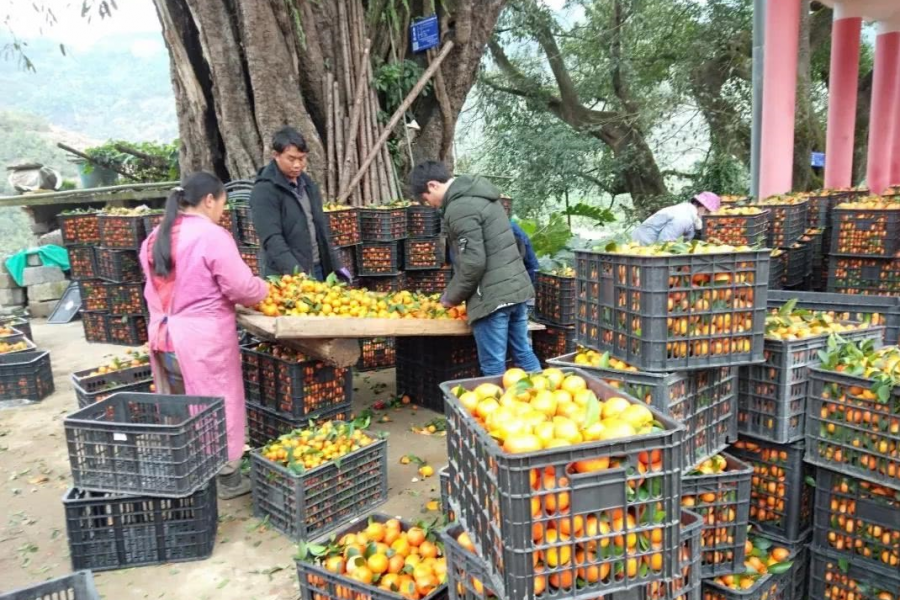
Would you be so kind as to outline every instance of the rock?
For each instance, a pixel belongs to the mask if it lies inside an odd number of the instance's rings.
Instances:
[[[0,275],[0,289],[16,289],[20,287],[15,281],[13,277],[7,272],[2,272]]]
[[[26,263],[28,267],[39,267],[43,265],[40,255],[36,254],[30,254],[26,256]]]
[[[4,289],[0,288],[0,306],[22,306],[25,302],[25,290],[21,288]]]
[[[46,318],[50,316],[57,304],[59,300],[49,300],[47,301],[32,301],[28,303],[28,309],[32,318]]]
[[[57,300],[61,298],[68,287],[69,283],[67,280],[63,280],[28,286],[27,293],[29,301],[36,302],[52,300]]]
[[[59,267],[53,266],[40,266],[38,267],[25,267],[23,275],[23,284],[27,287],[40,284],[66,280],[63,272]]]

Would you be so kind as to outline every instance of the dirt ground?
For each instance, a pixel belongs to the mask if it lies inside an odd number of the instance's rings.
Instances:
[[[36,345],[51,352],[56,392],[44,401],[24,406],[0,405],[0,593],[72,572],[61,498],[71,484],[62,418],[77,409],[77,401],[70,382],[70,373],[98,366],[106,355],[123,353],[121,347],[85,343],[80,320],[66,325],[48,325],[42,321],[32,322]],[[94,578],[101,596],[107,599],[144,598],[275,600],[299,598],[293,558],[294,544],[278,532],[267,529],[251,516],[250,495],[219,504],[219,523],[213,556],[205,561],[161,565],[97,573]],[[391,420],[372,427],[389,433],[389,499],[377,511],[414,520],[439,518],[441,513],[425,510],[427,501],[439,498],[438,475],[419,481],[416,464],[400,465],[400,458],[409,452],[429,462],[437,471],[446,464],[446,445],[444,437],[420,435],[409,430],[439,416],[427,410],[407,406],[376,413]],[[389,400],[394,396],[394,370],[355,375],[354,411],[358,414],[378,399]]]

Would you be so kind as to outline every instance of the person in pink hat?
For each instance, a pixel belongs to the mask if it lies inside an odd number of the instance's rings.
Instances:
[[[721,204],[720,197],[714,193],[704,191],[694,196],[690,201],[677,204],[659,210],[636,228],[632,234],[632,239],[642,245],[647,245],[681,239],[687,241],[693,239],[698,231],[702,228],[702,217],[707,214],[718,210]]]

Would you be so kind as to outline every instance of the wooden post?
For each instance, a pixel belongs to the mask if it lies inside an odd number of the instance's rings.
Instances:
[[[335,179],[335,149],[334,128],[333,99],[332,95],[333,91],[331,86],[332,78],[331,71],[326,74],[324,85],[324,94],[326,110],[326,142],[327,146],[326,167],[326,191],[327,201],[329,202],[339,195]]]
[[[431,78],[455,45],[452,40],[446,43],[443,49],[420,78],[390,119],[381,135],[370,150],[359,170],[353,178],[349,186],[351,190],[362,178],[365,172],[382,148],[394,127],[398,124],[403,115]],[[346,199],[346,195],[339,198],[340,203]]]
[[[366,80],[367,71],[365,68],[365,62],[359,63],[362,68],[358,69],[359,73],[356,79],[356,87],[350,120],[349,135],[344,156],[342,157],[343,165],[339,189],[339,194],[343,194],[346,190],[346,185],[349,179],[350,175],[351,154],[355,151],[355,147],[360,127],[360,121],[363,115],[363,99],[368,88]],[[370,40],[366,39],[365,48],[361,57],[361,61],[369,61],[369,56]]]

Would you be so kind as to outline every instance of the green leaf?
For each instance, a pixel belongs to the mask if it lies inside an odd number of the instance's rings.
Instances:
[[[782,574],[790,570],[793,566],[793,561],[785,561],[787,562],[777,563],[768,567],[768,571],[770,574],[777,575]]]
[[[593,393],[588,400],[584,426],[586,428],[590,427],[599,421],[601,410],[601,403]]]
[[[812,476],[808,475],[806,475],[804,479],[806,485],[816,488],[816,481]]]

